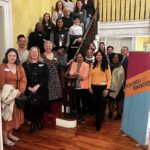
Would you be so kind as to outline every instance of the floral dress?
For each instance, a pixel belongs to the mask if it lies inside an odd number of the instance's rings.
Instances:
[[[60,80],[57,69],[58,65],[58,61],[57,58],[54,58],[51,60],[46,57],[44,53],[42,56],[44,60],[45,64],[47,64],[49,72],[48,83],[48,99],[49,101],[53,100],[57,100],[62,97],[62,93]]]

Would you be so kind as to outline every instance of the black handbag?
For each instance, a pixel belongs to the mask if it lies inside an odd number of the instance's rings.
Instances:
[[[20,109],[26,108],[25,107],[27,103],[28,99],[28,98],[23,92],[19,97],[15,99],[16,106]]]
[[[40,96],[35,93],[33,93],[31,92],[28,97],[28,104],[35,107],[39,107],[40,105],[41,96]]]
[[[15,102],[17,107],[20,109],[26,108],[25,107],[27,103],[28,99],[28,98],[23,92],[19,97],[15,98]],[[17,78],[16,83],[16,89],[20,88],[19,87],[18,73],[16,69],[16,74]]]

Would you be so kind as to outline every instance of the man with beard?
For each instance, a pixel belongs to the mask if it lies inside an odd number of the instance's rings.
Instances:
[[[26,37],[24,35],[20,34],[19,36],[18,34],[17,40],[18,50],[17,48],[18,51],[19,59],[21,63],[25,62],[28,56],[29,51],[27,50],[26,49]]]
[[[112,46],[108,46],[107,49],[106,56],[109,64],[110,63],[110,59],[109,61],[110,58],[110,55],[113,53],[114,49],[114,47]]]

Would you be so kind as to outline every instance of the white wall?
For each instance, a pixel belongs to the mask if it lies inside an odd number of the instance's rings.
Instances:
[[[105,42],[106,48],[109,44],[110,45],[114,46],[115,50],[120,51],[121,47],[126,46],[130,47],[129,48],[129,50],[133,51],[137,49],[136,48],[137,37],[145,36],[146,37],[150,37],[150,20],[145,20],[141,21],[134,21],[116,22],[98,22],[98,32],[99,40]]]

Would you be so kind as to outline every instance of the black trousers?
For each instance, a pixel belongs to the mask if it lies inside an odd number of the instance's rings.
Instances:
[[[105,112],[106,107],[107,99],[106,97],[103,97],[103,92],[106,88],[106,86],[92,85],[94,100],[95,113],[96,125],[101,125],[103,123]]]
[[[87,93],[87,89],[76,89],[76,100],[77,114],[80,116],[84,116],[86,112],[86,107]]]

